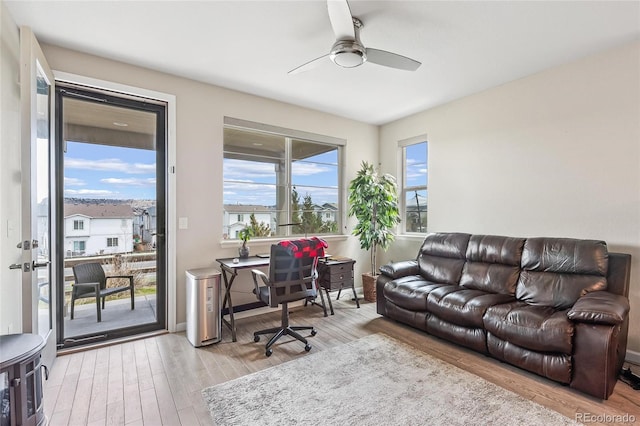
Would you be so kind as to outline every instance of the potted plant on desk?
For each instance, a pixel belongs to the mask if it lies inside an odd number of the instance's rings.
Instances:
[[[350,182],[348,199],[349,205],[348,215],[356,218],[358,222],[352,233],[359,238],[361,248],[370,251],[371,261],[371,272],[362,275],[363,288],[365,301],[376,301],[375,283],[378,272],[376,255],[378,246],[386,251],[390,244],[395,239],[391,231],[400,221],[400,215],[398,205],[397,183],[394,177],[388,174],[380,174],[369,162],[363,162],[361,168],[354,179]]]
[[[238,238],[243,241],[242,245],[239,249],[239,258],[244,259],[249,258],[249,248],[246,244],[254,234],[252,227],[246,227],[238,232]]]

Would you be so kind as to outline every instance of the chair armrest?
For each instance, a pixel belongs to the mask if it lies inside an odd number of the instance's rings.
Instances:
[[[87,283],[74,283],[73,286],[76,287],[90,287],[94,288],[95,293],[98,294],[99,294],[100,288],[100,283],[98,282],[91,282]]]
[[[411,275],[419,275],[419,269],[418,264],[416,260],[411,260],[409,261],[403,261],[384,265],[380,267],[380,272],[385,275],[393,279]]]
[[[623,296],[603,291],[593,291],[579,298],[570,310],[568,311],[567,316],[572,321],[588,323],[613,325],[622,323],[627,316],[630,308],[628,299]]]
[[[133,275],[111,275],[106,277],[106,280],[113,279],[128,279],[130,283],[130,287],[133,287]]]
[[[257,279],[259,277],[261,278],[265,285],[269,286],[270,282],[268,277],[263,271],[256,269],[252,269],[251,272],[255,288],[254,293],[259,297],[260,292],[259,291],[260,284],[259,286]]]

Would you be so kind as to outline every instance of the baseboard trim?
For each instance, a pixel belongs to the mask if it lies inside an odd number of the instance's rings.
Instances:
[[[236,320],[253,316],[259,315],[270,312],[278,311],[282,308],[271,308],[263,303],[261,302],[255,302],[253,303],[245,304],[234,307],[234,316]],[[187,322],[182,322],[175,325],[176,326],[175,332],[186,332],[187,328]],[[292,307],[303,306],[304,301],[291,302],[289,306]],[[228,310],[226,307],[222,312],[223,315],[228,315]]]
[[[640,365],[640,352],[630,351],[632,350],[627,350],[626,355],[625,361],[636,365]]]

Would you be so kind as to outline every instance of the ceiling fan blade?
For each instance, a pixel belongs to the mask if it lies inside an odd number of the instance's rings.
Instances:
[[[328,0],[327,5],[329,17],[333,30],[337,40],[355,40],[355,33],[352,15],[347,0]]]
[[[417,61],[407,57],[386,51],[377,49],[366,48],[367,62],[371,62],[376,64],[398,69],[410,71],[415,71],[420,67],[421,63]]]
[[[322,56],[321,56],[293,69],[288,72],[290,75],[299,73],[307,71],[312,69],[320,65],[325,58],[329,58],[330,54],[326,54]]]

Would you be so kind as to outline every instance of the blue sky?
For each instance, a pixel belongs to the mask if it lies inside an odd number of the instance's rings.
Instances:
[[[427,173],[427,143],[419,143],[417,144],[406,146],[406,172],[405,176],[406,186],[410,187],[413,186],[422,186],[427,185],[428,174]]]
[[[261,161],[248,161],[226,158],[224,162],[224,178],[225,182],[224,195],[224,204],[235,204],[271,206],[276,204],[276,167],[273,162]],[[299,194],[301,203],[306,194],[310,194],[314,203],[321,205],[325,203],[338,203],[338,166],[336,150],[308,158],[304,161],[294,161],[292,168],[292,182]]]
[[[64,197],[87,198],[128,199],[156,199],[156,177],[155,151],[84,143],[67,142],[67,151],[64,156]]]

